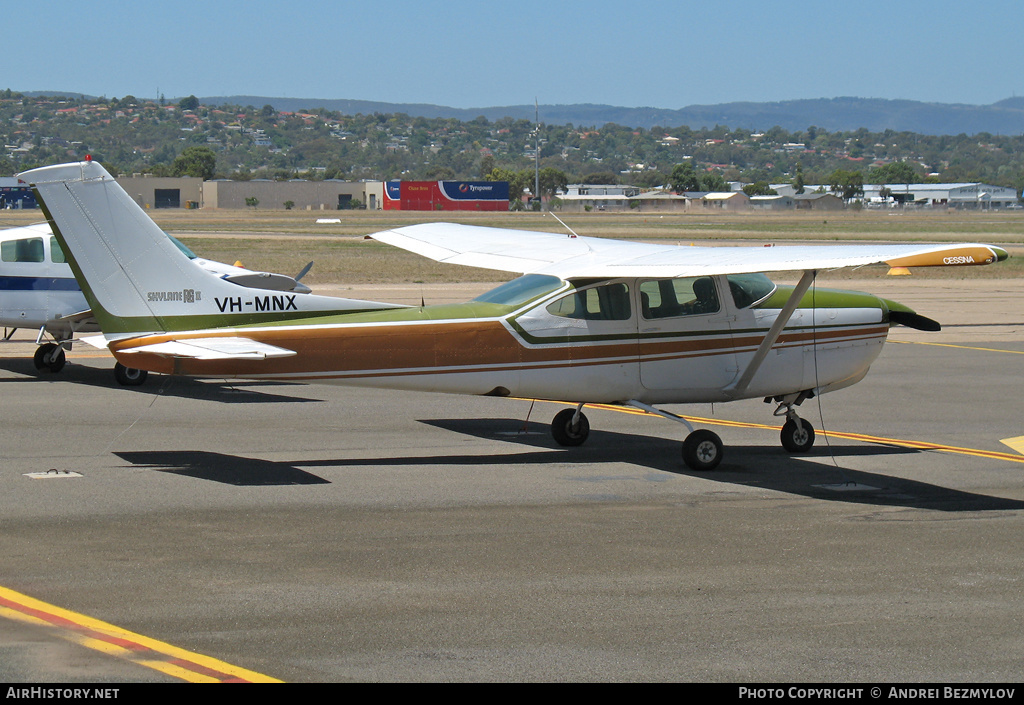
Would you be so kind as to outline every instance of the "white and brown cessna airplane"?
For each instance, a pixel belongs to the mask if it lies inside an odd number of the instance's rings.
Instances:
[[[775,415],[786,416],[781,443],[792,452],[807,451],[815,432],[794,408],[815,395],[840,389],[861,381],[880,352],[892,324],[937,330],[938,324],[897,303],[866,294],[811,288],[817,270],[882,263],[904,267],[983,265],[1006,259],[1005,250],[981,244],[754,247],[681,247],[503,229],[432,223],[379,232],[368,237],[444,262],[509,271],[523,275],[465,304],[388,309],[366,301],[349,305],[364,310],[329,314],[300,307],[300,298],[278,292],[245,292],[190,263],[98,163],[83,162],[35,169],[19,175],[32,186],[104,333],[92,342],[108,349],[125,366],[162,373],[223,378],[271,379],[479,395],[522,397],[575,403],[554,417],[552,435],[562,445],[581,445],[590,431],[582,409],[589,403],[618,404],[662,415],[688,425],[682,459],[694,470],[711,470],[722,460],[722,440],[656,405],[719,402],[759,396],[779,404]],[[763,272],[802,271],[796,286],[777,286]],[[226,318],[227,312],[253,310],[252,322],[238,324]],[[272,321],[255,315],[272,309],[279,314]]]

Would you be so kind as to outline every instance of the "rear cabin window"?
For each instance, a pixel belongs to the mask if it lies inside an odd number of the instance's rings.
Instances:
[[[576,291],[549,304],[546,309],[551,315],[566,318],[589,320],[628,320],[631,316],[629,287],[623,283],[613,283]]]
[[[56,238],[51,236],[50,240],[51,260],[54,263],[66,263],[66,258]]]
[[[692,277],[646,281],[639,285],[643,318],[650,320],[682,316],[717,313],[721,308],[714,280],[710,277]]]
[[[7,262],[38,262],[40,263],[44,261],[44,248],[42,238],[31,238],[7,241],[0,243],[0,260]]]

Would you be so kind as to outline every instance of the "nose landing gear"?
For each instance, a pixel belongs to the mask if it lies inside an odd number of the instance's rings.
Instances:
[[[784,424],[780,436],[783,447],[791,453],[803,453],[808,451],[812,448],[815,438],[815,433],[811,424],[799,417],[793,407],[800,405],[804,400],[813,396],[813,391],[808,390],[801,393],[780,398],[766,398],[764,402],[769,403],[773,401],[781,402],[772,415],[778,417],[785,416],[787,420]]]

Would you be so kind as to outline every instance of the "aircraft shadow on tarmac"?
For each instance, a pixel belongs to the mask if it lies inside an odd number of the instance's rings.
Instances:
[[[199,451],[132,451],[114,453],[119,457],[137,467],[147,466],[155,470],[205,480],[240,486],[265,486],[284,485],[329,484],[329,481],[284,462],[277,462],[213,452]]]
[[[230,380],[202,379],[165,375],[151,375],[142,386],[122,386],[115,381],[112,369],[69,364],[58,373],[41,372],[36,370],[31,360],[19,358],[3,359],[0,368],[21,376],[0,379],[0,384],[24,383],[37,384],[67,383],[97,387],[128,392],[211,401],[228,404],[323,402],[319,399],[276,393],[277,390],[296,389],[298,385],[285,382],[244,380],[235,382]],[[273,394],[261,391],[263,389],[274,390]]]
[[[492,440],[498,438],[521,445],[547,449],[518,455],[469,456],[371,461],[382,464],[421,462],[482,464],[491,461],[503,464],[556,462],[593,463],[623,462],[664,472],[731,484],[760,487],[790,494],[833,501],[947,511],[964,511],[1024,509],[1024,501],[982,495],[877,473],[845,469],[821,460],[847,457],[892,458],[930,452],[892,446],[865,444],[819,446],[806,455],[791,455],[778,445],[726,445],[722,463],[713,472],[695,472],[686,467],[681,458],[681,440],[621,433],[594,429],[585,445],[575,448],[561,448],[551,439],[548,426],[511,419],[434,419],[420,422],[455,432]],[[806,458],[814,458],[820,462],[807,462]]]
[[[343,459],[325,459],[277,462],[204,451],[151,451],[119,452],[115,455],[134,465],[195,478],[242,486],[325,484],[330,482],[299,467],[395,467],[428,465],[463,466],[497,465],[513,470],[518,465],[554,463],[593,464],[626,463],[661,472],[704,479],[729,485],[755,486],[775,491],[822,500],[956,512],[1024,509],[1022,501],[976,494],[877,473],[842,469],[827,463],[804,461],[808,456],[820,459],[851,457],[896,458],[926,451],[867,444],[821,446],[805,456],[791,456],[778,446],[728,446],[721,466],[711,473],[691,472],[682,462],[679,440],[595,430],[585,446],[569,449],[556,446],[545,425],[514,419],[431,419],[420,423],[493,442],[497,440],[532,449],[524,452],[462,455],[432,455]]]

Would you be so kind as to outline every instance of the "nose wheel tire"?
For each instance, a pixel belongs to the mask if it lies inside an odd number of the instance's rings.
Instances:
[[[588,420],[584,414],[580,413],[577,423],[573,425],[573,418],[576,414],[575,409],[566,409],[556,414],[551,425],[551,432],[553,437],[558,444],[564,446],[578,446],[585,442],[589,434],[590,429]]]
[[[701,472],[714,470],[720,464],[723,454],[723,444],[718,435],[706,429],[699,429],[689,434],[684,441],[682,448],[682,456],[685,463],[692,470]]]
[[[813,427],[805,420],[801,419],[797,421],[788,418],[783,427],[781,433],[781,442],[783,446],[787,451],[795,453],[801,453],[809,451],[814,444],[815,434]]]
[[[66,360],[65,352],[63,348],[53,343],[45,343],[37,348],[34,354],[33,361],[35,368],[40,371],[47,371],[53,373],[57,373],[65,366]]]
[[[132,368],[128,368],[120,363],[116,363],[114,370],[115,379],[120,384],[124,386],[138,386],[144,383],[148,376],[148,371]]]

